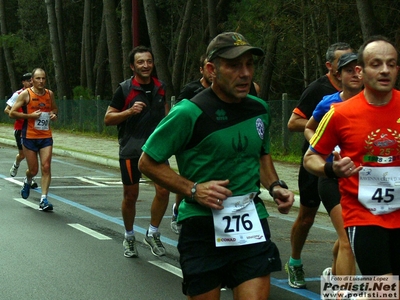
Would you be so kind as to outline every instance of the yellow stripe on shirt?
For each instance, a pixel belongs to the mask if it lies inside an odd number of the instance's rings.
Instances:
[[[325,130],[328,123],[332,116],[334,112],[334,107],[332,106],[330,110],[326,113],[319,124],[315,133],[310,140],[310,145],[314,148],[315,145],[317,144]]]

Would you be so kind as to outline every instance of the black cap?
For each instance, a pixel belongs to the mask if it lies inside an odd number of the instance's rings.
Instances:
[[[357,61],[358,57],[356,53],[346,53],[341,56],[340,57],[338,63],[338,71],[340,72],[341,69],[346,65],[354,61]]]
[[[245,38],[241,34],[234,32],[225,32],[216,36],[210,43],[207,48],[207,57],[209,62],[218,56],[227,59],[233,59],[239,56],[248,51],[252,51],[252,54],[259,56],[264,56],[264,51],[260,48],[251,46]]]
[[[22,75],[21,80],[22,81],[30,80],[32,76],[32,73],[24,73],[26,74]]]

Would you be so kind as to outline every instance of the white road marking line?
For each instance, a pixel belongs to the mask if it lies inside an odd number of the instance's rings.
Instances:
[[[113,179],[121,181],[120,180],[120,178],[118,177],[106,177],[90,176],[85,176],[85,177],[90,179],[93,180],[105,181],[108,180],[113,180]]]
[[[102,188],[114,188],[117,186],[106,185],[100,186],[96,186],[90,185],[92,186],[50,186],[51,190],[56,189],[85,189]]]
[[[147,261],[150,263],[173,274],[181,278],[183,278],[182,272],[181,269],[165,262],[161,261]],[[221,291],[226,291],[226,288],[222,288]]]
[[[77,223],[72,223],[68,225],[80,231],[90,235],[100,240],[111,240],[111,238],[95,231],[89,228]]]
[[[76,177],[77,179],[82,181],[88,183],[98,186],[106,186],[105,184],[99,183],[95,181],[87,179],[88,178],[80,177]]]
[[[34,209],[38,209],[39,207],[39,203],[35,204],[26,200],[22,198],[14,198],[14,200],[19,202]]]
[[[16,178],[3,178],[8,181],[16,184],[20,186],[23,186],[23,182],[20,181],[15,179]]]
[[[170,264],[160,261],[147,261],[150,263],[171,273],[181,278],[183,278],[182,272],[181,269],[174,266]]]
[[[51,188],[60,188],[64,189],[69,188],[81,188],[104,187],[113,187],[122,185],[122,181],[119,179],[99,177],[82,177],[70,176],[60,177],[54,176],[51,180],[58,179],[75,179],[91,184],[91,186],[56,186],[52,185]],[[16,184],[20,186],[23,186],[24,177],[7,177],[3,179]],[[141,178],[140,183],[142,185],[148,185],[148,181],[142,180]],[[36,182],[40,183],[40,177],[35,178]],[[96,182],[101,180],[103,183]]]

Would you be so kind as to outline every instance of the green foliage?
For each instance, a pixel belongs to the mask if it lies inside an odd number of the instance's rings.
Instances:
[[[11,48],[12,47],[17,43],[18,43],[19,37],[13,34],[8,34],[4,35],[0,35],[0,45],[1,43],[3,47],[7,47]]]
[[[330,44],[341,41],[350,43],[356,50],[362,42],[362,38],[357,15],[357,7],[355,1],[305,1],[306,5],[302,7],[302,1],[298,0],[284,1],[285,0],[267,1],[247,0],[245,1],[235,1],[232,5],[232,10],[227,21],[223,23],[221,27],[224,31],[229,30],[236,30],[242,33],[251,43],[268,51],[268,43],[277,33],[279,37],[278,41],[276,61],[270,89],[270,99],[279,99],[282,93],[288,93],[290,99],[298,99],[304,89],[305,82],[308,84],[320,76],[320,68],[316,63],[319,56],[325,64],[325,52]],[[255,81],[261,81],[262,64],[259,64],[255,74]],[[307,56],[308,76],[304,73],[304,52]],[[388,1],[379,1],[382,6],[390,5]],[[305,33],[303,36],[303,19],[305,23]],[[311,16],[314,20],[314,27],[311,22]],[[325,73],[326,69],[323,64],[322,68]],[[382,19],[387,19],[382,14]]]
[[[299,164],[301,160],[301,155],[296,153],[283,153],[280,151],[276,149],[273,149],[271,155],[274,161],[279,161],[283,162]]]
[[[81,98],[87,100],[95,99],[94,98],[93,92],[89,89],[81,86],[77,86],[73,88],[73,99],[76,100],[80,100]]]
[[[325,1],[311,0],[276,0],[272,1],[244,0],[225,1],[223,8],[217,14],[219,31],[239,31],[253,44],[268,51],[268,46],[274,35],[278,34],[277,52],[270,90],[270,99],[280,99],[282,93],[287,92],[290,99],[298,99],[305,85],[319,76],[319,67],[316,62],[318,57],[324,58],[325,51],[330,44],[339,41],[349,42],[356,50],[362,42],[362,34],[355,0],[344,1],[340,0]],[[11,47],[16,76],[38,66],[46,70],[48,79],[47,86],[56,93],[55,74],[50,44],[46,5],[44,0],[6,0],[5,21],[7,25],[8,34],[0,36],[0,44]],[[82,68],[82,30],[84,6],[85,1],[63,0],[60,12],[62,14],[63,34],[67,62],[65,71],[71,87],[84,85],[86,73]],[[204,53],[209,41],[207,0],[195,1],[190,26],[190,35],[186,44],[186,55],[184,59],[182,85],[199,77],[199,72],[197,62],[200,55]],[[155,0],[162,44],[167,55],[167,63],[171,73],[180,29],[185,10],[186,0]],[[395,41],[400,41],[400,19],[398,15],[400,8],[400,2],[391,0],[368,0],[372,2],[377,24],[384,30],[383,34]],[[95,62],[102,18],[103,0],[91,1],[92,18],[91,23],[91,44],[93,51],[92,61]],[[140,0],[140,42],[149,46],[143,2]],[[263,60],[256,60],[255,82],[262,82]],[[112,90],[108,68],[105,75],[107,98],[111,98]],[[9,87],[8,75],[0,83]],[[308,74],[305,73],[305,62],[308,67]],[[311,23],[311,16],[315,20],[314,27]],[[303,20],[305,33],[303,37]],[[120,16],[120,5],[117,8]]]

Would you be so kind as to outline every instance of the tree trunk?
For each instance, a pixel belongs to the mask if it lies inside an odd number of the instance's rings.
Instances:
[[[304,88],[308,87],[309,81],[309,66],[308,61],[309,57],[308,53],[307,40],[308,31],[307,26],[307,15],[305,11],[307,4],[306,5],[307,0],[302,0],[301,7],[303,13],[302,14],[302,43],[303,63],[303,74]]]
[[[216,12],[217,20],[216,29],[216,33],[214,36],[214,37],[219,33],[220,33],[218,29],[219,29],[221,24],[220,25],[221,20],[225,20],[228,19],[229,11],[229,9],[227,9],[233,1],[229,0],[219,0],[217,4],[216,5]],[[228,30],[230,31],[234,31],[238,29],[233,29],[235,30]]]
[[[87,85],[86,66],[85,61],[85,38],[84,25],[82,28],[81,48],[80,57],[80,86],[82,86],[83,87]]]
[[[16,79],[15,71],[13,62],[12,55],[10,48],[4,43],[2,49],[4,50],[4,54],[7,67],[8,73],[10,80],[12,91],[13,92],[17,90],[18,89],[18,85]],[[0,0],[0,19],[1,35],[5,36],[6,34],[7,36],[7,30],[5,17],[5,13],[4,0]]]
[[[65,81],[64,83],[66,92],[65,96],[70,99],[72,95],[71,94],[70,84],[69,81],[67,63],[65,43],[64,32],[65,32],[64,28],[62,0],[55,0],[55,10],[57,22],[58,36],[59,40],[59,44],[61,56],[61,69],[63,73],[63,77]]]
[[[5,99],[6,95],[6,91],[5,86],[6,88],[5,78],[4,73],[5,75],[4,65],[3,48],[0,44],[0,99]]]
[[[208,9],[208,13],[209,33],[209,40],[211,41],[214,37],[218,35],[217,26],[217,10],[216,6],[217,4],[215,0],[209,0],[207,1]]]
[[[121,0],[121,22],[122,40],[121,44],[122,46],[123,68],[123,74],[124,78],[128,78],[131,76],[132,72],[129,65],[129,54],[132,49],[132,0]]]
[[[47,10],[48,18],[48,22],[50,37],[50,42],[55,73],[55,77],[57,88],[57,93],[58,98],[62,98],[62,97],[67,95],[67,90],[65,85],[66,81],[63,74],[62,65],[61,50],[60,52],[58,33],[56,17],[54,0],[45,0]]]
[[[172,82],[170,78],[171,76],[168,67],[166,58],[167,56],[165,52],[160,33],[156,9],[156,5],[154,0],[143,0],[143,2],[146,19],[150,41],[153,53],[155,57],[155,64],[157,71],[158,77],[167,84],[166,98],[168,102],[172,94]]]
[[[108,51],[109,63],[111,78],[112,89],[114,90],[118,87],[119,83],[123,81],[122,60],[121,50],[120,45],[121,43],[118,32],[116,9],[114,0],[103,0],[103,8],[105,16],[105,20],[107,40]]]
[[[100,33],[96,51],[96,56],[94,68],[94,71],[96,74],[95,97],[96,96],[104,97],[106,81],[106,76],[107,54],[107,41],[105,23],[105,17],[103,12],[103,16],[102,20]]]
[[[270,26],[264,31],[269,32],[268,39],[268,43],[265,56],[261,80],[258,84],[260,85],[260,98],[261,98],[267,101],[269,100],[269,93],[273,75],[275,66],[277,65],[276,61],[277,49],[281,28],[274,22],[278,23],[276,20],[282,12],[283,6],[282,0],[280,0],[275,2],[273,6],[273,12],[271,22],[267,23]]]
[[[173,68],[172,76],[173,92],[174,95],[178,95],[180,91],[183,75],[183,68],[182,68],[184,60],[186,46],[188,41],[188,37],[190,32],[190,20],[191,22],[194,0],[187,0],[185,12],[180,32],[178,40],[178,43],[174,61]]]
[[[379,34],[381,31],[378,21],[377,23],[374,15],[374,11],[371,0],[358,0],[356,1],[357,5],[357,8],[360,21],[363,38],[365,40],[371,36],[374,35]]]
[[[322,61],[320,54],[321,53],[320,48],[320,42],[317,34],[316,23],[315,19],[314,12],[311,11],[310,16],[312,30],[312,34],[314,42],[314,47],[316,55],[316,62],[317,68],[316,66],[317,77],[319,77],[323,75],[325,71],[324,67],[325,65]]]
[[[84,9],[83,33],[83,37],[84,45],[83,43],[84,62],[86,77],[86,85],[88,89],[92,92],[94,91],[93,65],[92,56],[93,51],[92,46],[91,35],[92,35],[91,31],[92,17],[92,0],[85,0]]]
[[[325,0],[324,0],[323,5],[324,8],[326,12],[325,14],[326,16],[326,20],[327,32],[329,46],[330,45],[334,43],[333,41],[332,26],[332,22],[331,13],[329,5],[330,1],[329,2]]]
[[[279,34],[275,30],[271,32],[270,41],[268,45],[266,54],[263,66],[262,78],[262,82],[260,84],[260,88],[261,90],[260,94],[260,98],[269,101],[269,92],[270,88],[275,64],[276,66],[276,57],[277,47],[279,39]]]

